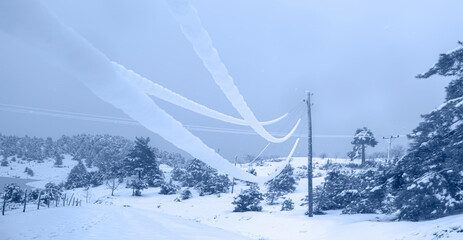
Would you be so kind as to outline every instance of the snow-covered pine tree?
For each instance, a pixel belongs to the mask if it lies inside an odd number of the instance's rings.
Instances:
[[[235,212],[259,211],[263,210],[259,203],[264,199],[262,195],[259,191],[259,187],[256,185],[251,185],[249,189],[243,191],[236,197],[234,197],[234,201],[231,203],[235,205],[234,213]]]
[[[43,150],[43,154],[45,158],[49,158],[53,157],[57,154],[55,148],[54,143],[51,137],[47,137],[44,143]]]
[[[57,167],[61,167],[63,165],[63,161],[64,157],[60,154],[56,154],[54,157],[55,163],[54,161],[54,166]]]
[[[88,173],[82,161],[78,161],[80,162],[72,168],[64,185],[66,189],[69,189],[81,187],[88,185],[88,178],[87,180]]]
[[[294,203],[291,198],[287,199],[282,203],[282,206],[280,211],[290,211],[294,209]]]
[[[208,174],[204,176],[203,180],[194,187],[200,190],[200,194],[201,196],[214,194],[221,193],[225,193],[229,191],[229,187],[231,186],[231,183],[227,175],[222,175],[214,172]]]
[[[398,191],[395,203],[400,212],[399,218],[416,221],[435,218],[463,211],[463,109],[463,46],[448,53],[441,54],[437,63],[425,73],[417,76],[419,78],[428,78],[435,75],[454,78],[446,88],[446,101],[430,113],[422,116],[424,120],[409,136],[412,141],[408,154],[400,160],[393,172],[392,185]]]
[[[288,193],[294,192],[294,191],[296,187],[296,182],[294,176],[294,168],[289,164],[285,166],[285,167],[278,176],[266,183],[268,187],[267,192],[265,195],[267,198],[268,203],[271,205],[280,197]]]
[[[147,183],[151,186],[158,186],[161,184],[158,184],[164,177],[162,172],[159,168],[159,164],[156,158],[154,151],[148,144],[151,139],[141,137],[135,139],[135,145],[128,155],[125,160],[125,164],[126,168],[129,173],[138,175],[138,179],[145,179]]]
[[[188,174],[187,179],[185,179],[190,187],[194,186],[201,182],[205,182],[209,177],[210,179],[210,175],[215,172],[215,170],[211,168],[204,163],[198,159],[194,159],[192,160],[191,160],[187,167],[186,171]]]
[[[365,148],[368,146],[374,147],[378,143],[370,129],[363,127],[364,128],[357,129],[353,140],[350,144],[353,144],[353,151],[349,152],[348,154],[349,158],[353,159],[357,158],[357,156],[361,155],[362,162],[361,163],[363,166],[365,163]]]

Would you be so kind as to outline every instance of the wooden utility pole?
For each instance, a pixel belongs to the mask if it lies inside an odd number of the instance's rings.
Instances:
[[[312,129],[311,108],[311,93],[307,91],[307,99],[306,99],[308,118],[308,171],[308,215],[309,217],[313,217],[313,194],[312,169],[313,164],[312,163],[312,154],[313,156],[312,147]]]
[[[399,135],[395,136],[390,136],[389,138],[383,137],[383,139],[386,139],[388,143],[387,159],[386,163],[389,163],[390,161],[390,154],[391,146],[393,139],[398,138],[399,138]]]

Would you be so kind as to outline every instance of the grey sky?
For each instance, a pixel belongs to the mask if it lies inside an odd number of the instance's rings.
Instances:
[[[261,121],[277,117],[298,105],[299,113],[303,114],[301,101],[305,96],[305,89],[314,92],[314,134],[339,135],[353,134],[357,128],[365,126],[371,128],[377,138],[394,134],[407,134],[419,123],[420,117],[442,103],[447,80],[435,78],[426,80],[414,79],[415,75],[426,70],[436,61],[439,53],[455,48],[457,41],[463,39],[461,29],[463,2],[459,1],[350,1],[207,1],[192,1],[222,58],[240,91]],[[70,26],[111,59],[166,87],[207,106],[235,116],[239,116],[215,84],[170,14],[164,1],[69,1],[48,0],[42,1],[61,21]],[[0,32],[0,78],[1,86],[0,103],[121,117],[125,115],[100,99],[37,51]],[[141,127],[58,118],[0,111],[0,132],[8,134],[57,137],[63,134],[92,133],[106,133],[131,137],[143,135],[152,137],[156,145],[171,151],[173,147]],[[194,132],[210,146],[229,158],[235,155],[257,154],[267,142],[258,136],[200,132]],[[205,118],[156,99],[156,102],[184,124],[217,127],[246,129]],[[344,155],[350,148],[348,138],[315,138],[314,152]],[[266,154],[287,154],[293,141],[280,145],[272,144]],[[288,131],[296,119],[291,116],[280,124],[267,128],[272,131]],[[305,141],[302,141],[295,155],[305,154]],[[384,141],[380,141],[376,151],[385,150]],[[305,127],[297,132],[306,132]]]

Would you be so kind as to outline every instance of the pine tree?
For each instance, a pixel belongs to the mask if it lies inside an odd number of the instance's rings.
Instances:
[[[285,167],[277,177],[266,183],[267,186],[268,184],[268,191],[266,194],[267,200],[271,205],[280,197],[288,193],[294,192],[296,188],[296,182],[294,176],[294,168],[289,164],[285,166]]]
[[[294,201],[293,203],[292,199],[287,199],[282,203],[282,207],[280,211],[290,211],[294,209]]]
[[[50,158],[56,155],[55,149],[54,147],[54,143],[51,137],[48,137],[45,141],[43,148],[43,153],[44,157],[49,158]]]
[[[187,176],[188,186],[192,187],[196,185],[201,182],[205,182],[210,176],[212,172],[216,172],[214,170],[209,167],[204,163],[198,159],[193,159],[188,165],[186,171],[187,172],[189,176]]]
[[[353,151],[347,154],[351,159],[355,159],[358,155],[361,155],[362,162],[361,163],[363,166],[365,163],[365,148],[368,146],[374,147],[378,143],[373,134],[368,128],[364,127],[364,128],[357,129],[353,140],[350,144],[353,144]]]
[[[63,165],[63,161],[64,157],[60,154],[56,154],[54,157],[55,159],[54,166],[57,167],[61,167]]]
[[[463,151],[463,46],[449,53],[441,54],[437,63],[425,73],[417,76],[419,78],[428,78],[435,75],[454,78],[446,88],[446,102],[430,113],[422,116],[424,120],[418,126],[409,137],[412,141],[407,155],[400,160],[393,171],[392,184],[397,193],[397,197],[395,203],[400,213],[398,218],[409,220],[419,220],[435,218],[462,211],[463,207],[463,192],[461,188],[463,184],[463,165],[462,161]]]
[[[259,189],[257,185],[251,185],[250,189],[245,190],[240,193],[237,197],[234,197],[234,202],[233,200],[232,204],[236,205],[234,211],[235,212],[259,211],[262,211],[262,206],[261,208],[260,203],[263,199],[262,195],[259,191]]]
[[[135,145],[128,155],[125,161],[125,165],[128,172],[132,174],[136,174],[139,180],[144,179],[151,186],[156,186],[160,185],[158,182],[163,179],[163,173],[159,168],[159,164],[156,158],[154,151],[148,144],[150,140],[149,138],[144,138],[140,137],[135,139]]]
[[[88,173],[82,161],[79,161],[79,163],[71,169],[66,182],[65,184],[65,188],[68,189],[83,187],[87,185],[88,185],[88,181],[87,176],[88,178]]]

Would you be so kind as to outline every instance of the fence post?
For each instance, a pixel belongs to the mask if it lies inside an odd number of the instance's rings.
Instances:
[[[6,198],[6,191],[4,194],[3,201],[2,216],[4,216],[4,214],[6,206],[7,199]]]
[[[37,210],[39,210],[41,198],[41,194],[42,192],[43,191],[39,190],[38,202],[37,206]]]
[[[70,206],[72,200],[74,195],[74,192],[71,196],[71,198],[69,200],[67,205]]]
[[[63,207],[65,207],[66,199],[66,195],[65,193],[63,200]]]
[[[26,209],[27,199],[27,189],[25,190],[24,201],[23,211],[24,213]]]

